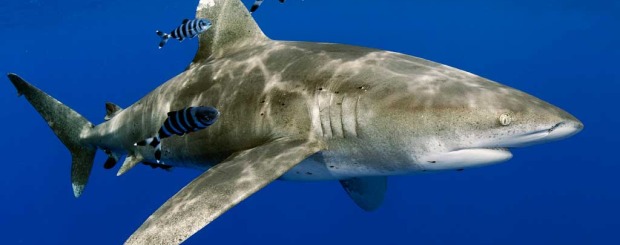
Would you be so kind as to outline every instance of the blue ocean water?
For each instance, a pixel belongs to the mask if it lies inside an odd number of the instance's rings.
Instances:
[[[346,195],[337,182],[275,182],[235,207],[188,240],[185,244],[619,244],[620,212],[618,144],[620,117],[618,110],[620,94],[620,3],[616,1],[531,0],[517,1],[449,1],[288,0],[285,4],[267,0],[254,15],[264,32],[273,39],[345,43],[400,52],[453,66],[527,92],[562,108],[579,118],[585,125],[584,131],[566,140],[514,150],[514,158],[506,163],[466,171],[391,177],[385,203],[379,210],[369,213],[360,210]],[[198,47],[195,39],[179,43],[173,39],[160,51],[155,29],[169,30],[177,26],[183,18],[193,18],[197,1],[45,0],[5,0],[0,3],[0,73],[15,72],[79,112],[94,123],[103,122],[106,100],[126,107],[186,68]],[[0,121],[3,133],[0,147],[3,158],[0,174],[0,244],[120,244],[154,211],[171,196],[200,173],[190,169],[178,169],[168,172],[140,166],[120,177],[102,168],[105,157],[100,152],[84,195],[78,199],[73,198],[70,182],[70,154],[24,98],[18,98],[8,79],[0,78],[0,99],[3,106]],[[247,7],[254,1],[243,0]]]

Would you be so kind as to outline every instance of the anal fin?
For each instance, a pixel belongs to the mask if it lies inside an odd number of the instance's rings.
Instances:
[[[376,177],[357,177],[345,180],[339,180],[342,186],[354,202],[361,208],[366,211],[373,211],[380,207],[384,199],[384,196],[387,189],[387,177],[383,176],[378,176]]]
[[[126,158],[121,167],[117,173],[117,176],[119,176],[125,173],[142,161],[144,160],[142,156],[140,155],[133,154],[129,154]]]
[[[177,244],[181,243],[225,212],[243,200],[279,177],[307,157],[321,150],[321,146],[318,142],[306,140],[279,139],[254,148],[238,152],[199,176],[172,197],[145,221],[139,229],[135,231],[125,244]]]

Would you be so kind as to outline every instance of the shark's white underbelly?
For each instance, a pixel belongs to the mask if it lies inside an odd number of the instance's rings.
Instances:
[[[352,177],[375,176],[384,176],[389,175],[402,174],[406,170],[398,170],[388,171],[378,168],[371,163],[363,160],[355,160],[348,156],[332,152],[327,152],[323,151],[315,154],[307,158],[287,172],[279,180],[304,181],[331,180],[347,179]]]

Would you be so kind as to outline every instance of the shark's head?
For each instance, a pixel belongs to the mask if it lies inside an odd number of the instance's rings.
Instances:
[[[373,100],[362,100],[361,108],[368,108],[367,121],[362,119],[362,123],[376,130],[366,131],[374,137],[383,137],[397,148],[416,164],[415,168],[429,170],[459,169],[501,162],[511,158],[510,148],[527,146],[562,139],[578,133],[584,126],[580,121],[568,113],[544,101],[523,92],[454,68],[418,59],[407,58],[407,62],[400,62],[398,70],[391,68],[389,76],[391,80],[368,88],[367,95]],[[394,76],[397,71],[400,75]]]
[[[521,147],[563,139],[573,135],[582,130],[583,124],[577,119],[568,113],[554,106],[536,98],[519,91],[513,90],[510,95],[498,94],[496,105],[488,105],[487,111],[495,115],[497,119],[494,124],[486,125],[487,127],[472,128],[472,132],[485,137],[471,142],[471,144],[463,143],[463,148],[504,148]],[[474,122],[482,123],[474,118],[469,118]],[[515,103],[520,106],[512,105]]]

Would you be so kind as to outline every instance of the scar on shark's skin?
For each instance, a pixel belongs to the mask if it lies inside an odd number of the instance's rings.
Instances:
[[[125,244],[180,244],[231,208],[275,180],[307,181],[336,180],[357,206],[366,211],[374,211],[382,205],[387,188],[387,176],[446,170],[455,171],[507,161],[513,156],[509,149],[563,139],[578,133],[584,126],[579,120],[561,109],[529,94],[452,67],[395,52],[337,44],[270,40],[265,36],[240,0],[200,0],[196,17],[213,21],[213,26],[199,36],[199,49],[188,68],[125,109],[111,104],[106,105],[106,121],[96,126],[76,112],[15,74],[7,75],[19,94],[25,96],[72,153],[71,180],[74,194],[77,198],[83,193],[98,149],[103,149],[109,158],[104,167],[111,169],[120,157],[127,156],[116,175],[124,174],[140,162],[153,168],[188,167],[203,172],[169,199],[130,236]],[[184,136],[167,138],[162,156],[154,155],[152,147],[135,147],[134,143],[143,140],[145,145],[155,142],[154,134],[170,116],[167,112],[187,112],[186,108],[197,105],[209,105],[224,111],[216,124]],[[164,129],[170,134],[194,129],[177,113]],[[167,165],[154,163],[161,158]]]

